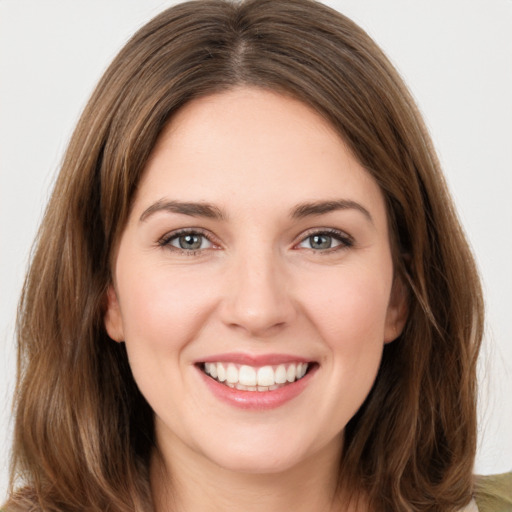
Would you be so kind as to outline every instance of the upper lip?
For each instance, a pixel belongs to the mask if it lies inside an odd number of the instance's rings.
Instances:
[[[202,363],[224,362],[257,367],[269,365],[275,365],[300,362],[301,363],[308,363],[312,362],[310,359],[299,356],[287,354],[260,354],[234,353],[224,353],[209,356],[197,361],[197,364]]]

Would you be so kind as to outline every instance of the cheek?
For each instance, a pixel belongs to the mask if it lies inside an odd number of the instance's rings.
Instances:
[[[185,395],[184,385],[185,381],[184,374],[186,367],[182,364],[190,342],[195,339],[202,328],[211,309],[212,299],[204,285],[204,275],[200,280],[196,272],[178,271],[160,263],[143,267],[136,263],[119,258],[117,270],[124,278],[119,283],[119,295],[122,299],[121,305],[126,348],[133,376],[140,390],[157,415],[167,416],[165,411],[183,406],[181,397]]]
[[[212,298],[208,294],[209,288],[205,287],[205,279],[196,273],[166,268],[165,264],[158,264],[141,269],[119,261],[119,271],[130,278],[125,277],[119,290],[125,335],[128,349],[139,344],[143,345],[146,349],[151,348],[164,351],[175,350],[192,339],[200,328],[211,309]]]
[[[358,410],[368,395],[377,375],[382,356],[386,315],[391,283],[391,270],[387,275],[373,271],[357,271],[352,268],[350,272],[341,272],[336,276],[332,274],[323,290],[311,283],[308,294],[308,300],[303,303],[310,321],[319,333],[326,349],[325,358],[321,363],[327,371],[330,381],[325,403],[318,405],[318,414],[328,418],[333,433],[342,429]]]
[[[348,272],[331,273],[329,279],[325,279],[325,286],[319,287],[317,282],[305,287],[304,294],[307,298],[303,302],[313,323],[332,347],[336,348],[341,345],[347,349],[354,344],[356,348],[366,344],[382,344],[384,339],[384,331],[391,285],[391,273],[385,274],[370,270],[358,270],[352,269]]]

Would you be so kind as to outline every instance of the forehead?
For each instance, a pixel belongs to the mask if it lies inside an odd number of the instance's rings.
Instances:
[[[275,92],[244,87],[194,100],[183,107],[172,119],[163,131],[150,157],[140,184],[136,203],[145,203],[170,195],[174,199],[212,202],[228,209],[239,204],[250,204],[262,210],[269,206],[286,208],[295,203],[320,199],[337,199],[345,196],[349,199],[363,201],[375,208],[383,208],[383,196],[375,181],[356,159],[335,129],[322,117],[306,104]]]

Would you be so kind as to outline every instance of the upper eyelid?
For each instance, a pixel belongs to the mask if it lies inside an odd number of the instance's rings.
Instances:
[[[297,238],[299,243],[300,242],[307,238],[316,234],[323,234],[331,236],[335,236],[337,235],[340,239],[344,239],[349,240],[353,243],[355,242],[354,237],[349,234],[346,231],[334,228],[329,228],[312,228],[301,233]]]
[[[183,235],[190,234],[196,234],[204,237],[213,244],[218,244],[215,237],[211,233],[206,230],[202,228],[180,228],[166,233],[157,240],[157,243],[160,245],[166,244],[175,238]]]

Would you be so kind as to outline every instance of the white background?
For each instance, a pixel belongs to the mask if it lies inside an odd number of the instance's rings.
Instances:
[[[481,365],[480,440],[476,469],[479,474],[512,470],[512,199],[512,0],[333,0],[328,3],[355,20],[375,38],[401,72],[416,98],[429,126],[464,226],[474,249],[484,282],[488,314],[485,347]],[[15,375],[15,357],[13,331],[16,304],[33,238],[65,147],[81,110],[102,72],[129,36],[144,23],[173,2],[160,0],[0,0],[0,503],[5,495],[10,437],[10,407]]]

